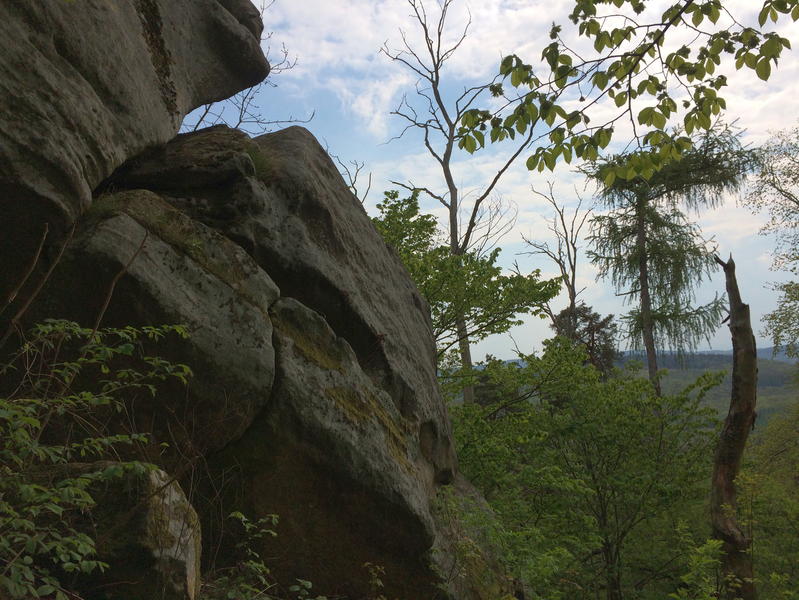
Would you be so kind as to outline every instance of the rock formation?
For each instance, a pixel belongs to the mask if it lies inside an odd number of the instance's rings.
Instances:
[[[261,20],[249,0],[135,0],[120,3],[103,0],[27,0],[0,4],[0,42],[3,48],[0,69],[0,219],[0,298],[9,293],[3,285],[18,279],[31,258],[22,252],[42,236],[45,220],[50,225],[49,239],[56,247],[65,232],[91,204],[91,191],[121,163],[150,146],[166,142],[176,134],[184,117],[197,106],[223,99],[264,79],[270,68],[260,48]]]
[[[47,283],[24,315],[28,324],[47,318],[67,318],[90,326],[101,313],[106,327],[185,323],[192,335],[187,341],[166,341],[145,350],[193,368],[188,388],[166,383],[154,398],[137,398],[118,428],[151,433],[155,441],[143,457],[181,480],[202,523],[204,567],[232,566],[238,558],[235,539],[222,518],[236,509],[253,521],[278,514],[277,537],[256,542],[283,592],[299,578],[314,582],[314,590],[337,597],[363,598],[371,592],[365,562],[385,567],[386,596],[421,600],[447,596],[439,585],[448,581],[432,565],[452,566],[452,545],[434,519],[430,504],[440,487],[459,481],[456,493],[475,494],[459,479],[450,420],[438,385],[429,310],[394,250],[386,245],[320,145],[305,129],[294,127],[254,139],[223,126],[174,137],[184,115],[198,105],[223,98],[264,78],[269,70],[257,43],[263,26],[250,3],[244,0],[137,0],[131,2],[31,0],[0,6],[0,40],[18,39],[0,59],[0,103],[11,108],[0,115],[0,296],[15,288],[35,254],[46,221],[51,227],[48,243],[29,281],[0,322],[0,333],[40,280]],[[483,593],[460,582],[448,589],[452,598],[479,598]],[[59,246],[74,225],[61,257]],[[129,588],[117,597],[139,597]]]
[[[199,519],[180,486],[161,470],[154,470],[141,476],[126,470],[121,477],[112,477],[88,487],[98,506],[83,517],[85,530],[93,531],[98,542],[96,558],[110,566],[102,572],[97,568],[92,574],[77,577],[74,587],[84,600],[112,598],[116,600],[136,600],[140,598],[162,598],[166,600],[181,600],[198,597],[201,583],[200,570],[201,536]],[[84,465],[72,465],[71,471],[85,473],[108,468],[109,463]],[[127,515],[130,520],[120,523],[120,515]]]

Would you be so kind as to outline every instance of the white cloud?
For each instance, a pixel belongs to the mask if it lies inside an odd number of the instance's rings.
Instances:
[[[270,91],[266,105],[278,116],[307,114],[317,108],[317,118],[307,126],[343,159],[365,161],[365,172],[372,172],[373,186],[368,205],[373,206],[393,179],[442,189],[439,167],[424,150],[420,137],[409,132],[404,139],[382,145],[402,130],[403,120],[390,115],[405,91],[412,96],[417,77],[379,52],[385,42],[394,50],[402,44],[399,28],[406,31],[413,46],[419,48],[418,33],[405,0],[279,0],[265,13],[266,30],[274,30],[273,42],[284,42],[299,59],[298,67],[275,78],[280,87]],[[470,10],[472,23],[465,41],[446,66],[447,93],[456,94],[466,85],[484,82],[495,76],[502,54],[516,53],[535,65],[540,61],[541,49],[551,42],[548,35],[553,20],[563,26],[563,36],[570,45],[585,49],[585,40],[579,40],[566,16],[574,3],[522,0],[462,1],[452,3],[449,40],[457,40]],[[728,103],[727,121],[738,118],[747,142],[758,144],[768,139],[768,131],[793,126],[799,116],[799,60],[787,51],[767,84],[748,69],[735,71],[731,56],[721,65],[730,83],[721,93]],[[723,254],[733,251],[756,317],[773,308],[777,296],[762,286],[779,275],[766,271],[772,240],[756,235],[762,219],[729,202],[723,209],[702,214],[699,221],[708,236],[714,235]],[[499,190],[519,207],[516,228],[502,243],[508,264],[522,248],[520,232],[543,240],[552,239],[545,221],[551,210],[530,192],[530,185],[545,191],[548,180],[554,181],[557,200],[571,206],[575,201],[574,185],[588,198],[592,190],[584,190],[582,178],[565,165],[559,165],[554,173],[528,173],[521,162],[504,177]],[[463,190],[481,189],[509,155],[511,146],[506,142],[471,156],[460,152],[456,157],[456,178]],[[608,283],[594,283],[595,270],[583,258],[580,277],[586,287],[585,300],[601,312],[620,314],[624,309]],[[725,0],[725,6],[743,22],[755,22],[759,7],[750,0]],[[518,339],[529,339],[532,346],[549,333],[545,323],[536,320],[520,329]],[[611,151],[621,151],[633,132],[629,121],[619,123]],[[591,123],[600,123],[618,114],[614,104],[605,102],[597,106]],[[775,30],[795,42],[797,25],[783,18]],[[512,344],[507,339],[486,341],[497,355],[506,356]],[[656,16],[670,1],[653,0],[647,4]],[[428,199],[422,207],[443,217],[443,208]],[[724,288],[720,277],[707,287],[708,294]],[[525,266],[545,268],[540,260],[519,259]],[[428,0],[429,18],[435,19],[438,2]],[[723,330],[717,347],[728,347]]]

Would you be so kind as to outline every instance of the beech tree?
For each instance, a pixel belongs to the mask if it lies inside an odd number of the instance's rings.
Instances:
[[[457,449],[462,471],[482,492],[504,529],[497,535],[510,559],[512,575],[522,580],[528,598],[639,598],[664,599],[677,592],[687,562],[686,549],[679,544],[675,524],[698,510],[706,520],[706,484],[710,474],[710,455],[715,436],[715,409],[700,407],[702,396],[722,379],[720,375],[706,375],[675,397],[658,397],[649,381],[632,369],[602,379],[594,368],[582,366],[587,356],[561,337],[546,342],[543,356],[523,355],[518,363],[493,361],[484,368],[494,385],[494,404],[461,404],[453,409]]]
[[[649,177],[669,160],[679,158],[690,146],[689,136],[695,129],[712,129],[714,117],[727,107],[722,94],[728,78],[720,71],[726,59],[732,59],[736,69],[753,69],[761,80],[768,80],[784,49],[791,49],[790,40],[763,29],[768,21],[777,22],[781,14],[799,20],[799,0],[765,0],[754,23],[734,14],[724,0],[679,0],[655,15],[653,5],[642,0],[575,0],[569,17],[580,38],[585,38],[586,46],[571,48],[562,36],[562,26],[552,24],[550,44],[541,53],[546,68],[539,72],[517,55],[505,56],[498,70],[502,80],[494,84],[492,91],[506,100],[498,109],[471,108],[461,118],[459,145],[471,153],[485,145],[486,131],[492,143],[535,132],[526,166],[531,170],[553,169],[558,159],[570,163],[573,159],[596,160],[609,143],[619,122],[629,119],[638,151],[624,154],[624,160],[606,164],[601,176],[609,187],[618,178]],[[618,108],[610,120],[592,125],[591,112],[607,99]],[[685,135],[668,131],[669,120],[681,116]],[[566,109],[565,100],[578,100],[582,108]],[[510,83],[510,94],[503,86]]]
[[[540,272],[536,271],[526,276],[518,274],[503,274],[497,263],[500,251],[498,247],[486,254],[474,249],[458,256],[452,254],[434,216],[420,213],[418,198],[420,191],[415,191],[405,198],[401,198],[398,191],[384,192],[384,200],[377,205],[380,214],[372,220],[384,239],[394,247],[423,295],[431,305],[434,335],[440,360],[451,349],[459,345],[463,331],[473,341],[479,341],[492,334],[503,333],[520,322],[519,314],[540,314],[549,300],[559,292],[560,280],[540,280]],[[471,366],[463,365],[465,373]]]
[[[424,37],[424,48],[413,48],[404,30],[400,30],[403,44],[401,50],[391,50],[387,43],[381,50],[384,54],[413,73],[418,78],[414,96],[404,95],[398,108],[391,112],[407,123],[399,137],[411,132],[421,133],[424,146],[439,168],[441,179],[434,182],[391,182],[411,192],[420,191],[446,208],[449,252],[467,263],[470,250],[482,246],[492,238],[497,239],[513,222],[501,223],[508,209],[496,193],[501,178],[528,147],[533,137],[532,129],[518,142],[510,157],[503,162],[493,176],[482,184],[479,190],[467,193],[459,186],[454,163],[458,145],[463,145],[459,123],[484,98],[496,93],[495,80],[467,88],[453,98],[445,91],[444,67],[461,46],[466,38],[471,22],[469,18],[461,33],[452,42],[447,41],[447,19],[454,0],[440,0],[438,18],[430,19],[423,0],[407,0],[415,25]],[[476,341],[471,338],[466,315],[454,314],[461,365],[468,371],[472,365],[470,342]],[[467,401],[472,399],[473,391],[468,387],[463,392]]]
[[[666,163],[647,179],[637,176],[630,179],[616,178],[609,185],[602,174],[629,160],[623,155],[590,164],[585,170],[586,174],[600,183],[599,200],[611,212],[593,217],[590,259],[599,269],[598,277],[611,279],[618,293],[623,295],[634,308],[625,317],[628,336],[633,349],[645,349],[649,376],[660,394],[660,385],[657,379],[657,351],[667,349],[674,350],[680,355],[694,350],[702,338],[707,338],[719,325],[723,310],[722,300],[718,298],[703,306],[694,306],[697,285],[716,268],[713,249],[702,237],[700,228],[688,219],[682,209],[696,210],[717,207],[723,200],[724,194],[740,190],[750,164],[750,154],[741,147],[738,136],[728,127],[717,127],[704,133],[679,161]]]

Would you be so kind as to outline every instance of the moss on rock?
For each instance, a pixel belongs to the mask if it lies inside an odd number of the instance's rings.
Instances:
[[[414,470],[413,466],[408,459],[408,449],[407,436],[414,428],[409,420],[398,414],[396,420],[389,413],[385,406],[374,393],[364,386],[358,391],[338,385],[325,389],[325,396],[353,423],[363,427],[374,419],[384,432],[388,452],[406,473],[413,474]]]
[[[101,197],[84,215],[84,226],[98,223],[119,214],[126,214],[179,252],[192,260],[204,271],[225,283],[244,300],[260,309],[265,314],[274,298],[263,298],[253,293],[246,283],[259,268],[246,252],[234,243],[176,209],[155,193],[145,190],[132,190]]]

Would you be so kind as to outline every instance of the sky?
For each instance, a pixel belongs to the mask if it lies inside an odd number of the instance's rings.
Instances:
[[[405,94],[413,102],[418,76],[380,51],[384,46],[393,54],[402,48],[404,32],[411,47],[423,49],[423,39],[407,0],[276,0],[264,13],[270,63],[279,60],[284,45],[295,67],[270,76],[271,86],[263,86],[255,100],[258,112],[271,121],[312,120],[304,124],[330,153],[352,168],[352,160],[363,165],[357,184],[361,196],[371,174],[371,187],[363,205],[372,217],[384,190],[398,189],[392,180],[442,190],[442,176],[416,131],[402,133],[405,122],[393,114]],[[549,32],[553,22],[563,26],[563,38],[571,46],[591,55],[567,17],[574,2],[563,0],[453,0],[448,13],[444,38],[454,44],[471,18],[466,37],[441,73],[450,101],[464,89],[490,81],[497,74],[502,56],[515,53],[538,68],[542,49],[550,43]],[[573,208],[580,195],[588,206],[595,191],[570,165],[559,163],[553,172],[528,172],[521,159],[505,174],[498,188],[504,201],[517,209],[515,225],[500,241],[502,264],[508,269],[516,260],[524,273],[538,268],[544,278],[557,276],[556,268],[542,257],[529,257],[522,236],[541,242],[555,240],[546,223],[552,216],[552,207],[530,190],[547,191],[551,182],[558,203]],[[722,259],[734,255],[743,301],[750,303],[759,348],[773,345],[761,335],[761,317],[776,307],[778,295],[769,284],[785,280],[785,275],[769,270],[774,239],[757,234],[767,215],[755,215],[731,197],[718,209],[692,215],[707,238],[712,238]],[[720,68],[729,78],[729,85],[721,94],[727,101],[725,120],[743,129],[743,142],[754,147],[768,140],[769,132],[796,126],[799,115],[799,54],[786,52],[769,82],[760,81],[752,70],[737,71],[729,58]],[[477,359],[488,353],[501,358],[513,358],[515,348],[527,353],[542,349],[542,341],[552,335],[546,320],[531,316],[507,335],[495,336],[477,344],[472,353]],[[460,151],[455,160],[456,179],[464,193],[479,191],[514,149],[503,142],[471,155]],[[596,281],[596,270],[581,253],[578,266],[578,287],[585,288],[579,298],[599,313],[620,315],[629,310],[609,281]],[[724,5],[739,22],[756,25],[758,5],[750,0],[724,1]],[[698,303],[724,293],[724,274],[717,273],[699,289]],[[619,124],[608,152],[621,152],[632,137],[630,125]],[[724,325],[699,350],[731,348],[729,330]],[[765,26],[796,43],[799,39],[799,26],[784,18],[776,25]],[[444,216],[440,203],[421,196],[422,211]],[[614,105],[605,101],[591,117],[596,122],[615,113]],[[431,21],[438,20],[438,2],[429,0],[424,3]],[[663,1],[649,0],[655,15],[662,13]],[[553,304],[556,310],[566,306],[565,291]],[[575,97],[566,107],[578,105]],[[492,106],[488,97],[483,107]]]

